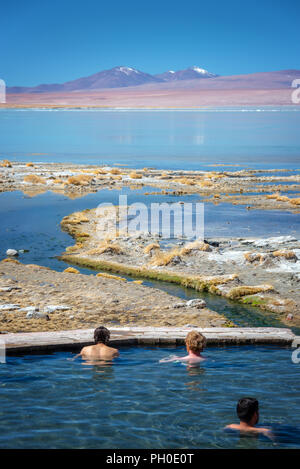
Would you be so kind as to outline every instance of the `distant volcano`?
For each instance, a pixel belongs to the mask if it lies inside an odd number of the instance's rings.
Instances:
[[[152,75],[127,66],[118,66],[109,70],[105,70],[89,76],[81,78],[61,84],[43,84],[33,87],[11,87],[6,90],[10,93],[31,93],[79,91],[84,91],[111,88],[118,88],[136,86],[152,83],[160,83],[177,80],[186,80],[204,78],[216,77],[216,75],[212,74],[205,70],[198,67],[194,67],[184,70],[175,72],[171,71],[158,75]]]

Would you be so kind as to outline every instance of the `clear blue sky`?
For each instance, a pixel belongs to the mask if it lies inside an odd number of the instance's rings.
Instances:
[[[288,69],[300,69],[300,0],[181,0],[152,0],[147,2],[142,0],[83,0],[16,0],[2,2],[0,10],[0,76],[8,86],[21,85],[29,86],[44,83],[59,83],[95,73],[119,65],[131,66],[149,73],[160,73],[170,69],[177,70],[197,65],[217,74],[224,75]]]

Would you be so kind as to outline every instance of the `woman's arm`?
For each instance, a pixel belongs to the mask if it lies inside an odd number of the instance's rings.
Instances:
[[[175,355],[171,355],[169,356],[164,358],[160,360],[159,359],[159,363],[165,363],[174,361],[179,360],[182,358],[180,357]]]

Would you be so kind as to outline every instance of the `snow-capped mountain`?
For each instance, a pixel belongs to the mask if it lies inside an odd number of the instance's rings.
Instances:
[[[147,83],[156,82],[160,81],[160,80],[151,75],[130,67],[124,66],[119,66],[108,70],[102,71],[88,77],[66,83],[64,85],[66,90],[77,89],[92,89],[111,88],[122,87],[135,86]]]
[[[186,80],[206,78],[211,78],[219,76],[214,74],[206,70],[197,66],[195,66],[183,70],[175,71],[171,70],[163,73],[162,74],[154,75],[158,78],[166,82],[171,81],[182,80]]]
[[[118,66],[111,69],[102,71],[92,75],[63,83],[64,84],[43,84],[33,87],[11,87],[6,90],[10,93],[35,93],[73,91],[84,91],[111,88],[118,88],[142,85],[152,83],[160,83],[179,80],[187,80],[203,78],[211,78],[217,76],[199,67],[192,67],[185,70],[175,71],[171,70],[162,74],[152,75],[141,71],[131,67],[123,66]]]
[[[86,92],[104,89],[108,89],[132,87],[142,87],[139,89],[178,89],[182,90],[187,89],[192,90],[199,89],[222,89],[226,90],[241,89],[289,89],[293,80],[299,77],[300,70],[285,70],[270,72],[262,72],[249,74],[228,76],[218,76],[200,67],[196,66],[183,70],[176,71],[172,70],[161,74],[155,75],[148,74],[134,68],[125,66],[118,66],[109,70],[105,70],[89,76],[81,78],[61,84],[44,84],[33,87],[7,87],[7,93],[11,94],[26,93],[32,94],[58,92],[56,93],[69,92]]]
[[[48,92],[93,90],[107,88],[114,88],[134,86],[150,83],[162,82],[162,80],[152,75],[145,73],[134,68],[123,66],[118,66],[111,69],[102,71],[92,75],[60,84],[44,84],[33,87],[12,87],[7,91],[11,93],[16,92],[26,92],[33,93]]]

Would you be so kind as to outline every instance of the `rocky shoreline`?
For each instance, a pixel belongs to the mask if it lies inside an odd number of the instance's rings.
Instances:
[[[244,205],[246,209],[275,210],[300,213],[300,176],[296,170],[254,170],[249,168],[232,170],[227,170],[226,166],[218,165],[213,165],[206,171],[157,170],[152,168],[134,169],[96,165],[81,165],[65,163],[22,163],[3,160],[0,164],[0,192],[11,191],[20,191],[29,196],[34,196],[49,191],[63,194],[71,198],[75,198],[104,189],[119,189],[126,187],[141,188],[145,186],[159,189],[158,195],[199,195],[199,202],[218,204],[223,203],[229,203],[235,205]],[[145,194],[152,195],[155,190]]]
[[[25,266],[16,260],[16,252],[7,252],[9,259],[1,261],[0,288],[0,326],[2,332],[45,330],[56,330],[92,327],[102,321],[107,325],[124,324],[175,326],[190,324],[197,326],[233,325],[222,316],[198,304],[195,315],[186,303],[161,291],[146,287],[136,282],[127,282],[121,275],[132,275],[141,279],[145,278],[171,282],[200,291],[204,291],[271,312],[282,322],[290,326],[300,326],[300,304],[299,293],[300,271],[300,241],[291,235],[264,239],[218,238],[191,242],[186,239],[175,239],[167,244],[159,235],[141,231],[132,233],[115,233],[99,232],[99,210],[93,209],[75,213],[63,218],[61,227],[77,241],[59,257],[64,261],[120,275],[85,276],[72,267],[61,273],[39,266]],[[143,194],[176,195],[181,204],[180,196],[197,195],[199,200],[216,204],[225,202],[244,205],[246,209],[277,210],[298,214],[300,205],[299,190],[300,176],[293,170],[265,170],[237,169],[233,172],[214,164],[211,171],[165,171],[148,168],[134,170],[130,168],[59,163],[16,163],[4,159],[0,165],[0,192],[20,191],[31,197],[50,190],[74,199],[102,189],[111,189],[153,187],[152,191]],[[81,296],[78,305],[73,303],[73,295],[76,299],[82,283],[91,289],[90,296]],[[103,221],[111,222],[114,209],[101,215]],[[99,287],[104,292],[100,304],[97,291]],[[69,307],[51,310],[52,305]],[[32,280],[31,290],[23,285]],[[38,283],[40,276],[45,278],[44,285]],[[146,300],[139,303],[140,293]],[[126,291],[126,298],[118,298]],[[38,292],[35,300],[32,290]],[[53,287],[57,279],[58,290]]]
[[[63,218],[61,225],[76,241],[75,245],[69,247],[60,258],[67,262],[100,270],[104,270],[146,278],[169,281],[200,291],[205,291],[272,312],[284,322],[290,325],[300,325],[299,283],[300,279],[300,243],[295,237],[286,236],[263,239],[219,239],[191,242],[184,240],[175,240],[166,247],[163,243],[161,237],[157,234],[139,231],[132,233],[117,232],[109,236],[107,228],[114,218],[114,209],[98,208],[75,213]],[[106,230],[101,232],[102,226]]]

